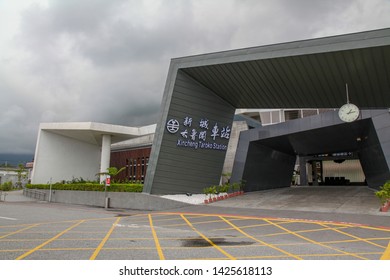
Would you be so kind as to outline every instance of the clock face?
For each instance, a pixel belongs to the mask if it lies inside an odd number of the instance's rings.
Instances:
[[[349,103],[344,105],[340,108],[338,113],[341,120],[347,122],[352,122],[358,119],[360,113],[359,109],[356,105]]]

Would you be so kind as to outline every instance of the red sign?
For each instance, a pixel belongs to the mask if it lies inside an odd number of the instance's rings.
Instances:
[[[110,177],[109,175],[106,179],[106,185],[109,186],[110,186]]]

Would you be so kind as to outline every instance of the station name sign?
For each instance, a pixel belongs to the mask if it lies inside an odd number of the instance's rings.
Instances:
[[[216,122],[211,123],[208,118],[203,118],[198,121],[194,121],[192,117],[187,116],[181,120],[173,119],[169,119],[166,124],[167,131],[171,134],[175,134],[178,136],[176,146],[178,147],[191,148],[196,150],[199,149],[204,149],[226,151],[227,149],[227,145],[225,140],[230,140],[231,127],[221,125]]]

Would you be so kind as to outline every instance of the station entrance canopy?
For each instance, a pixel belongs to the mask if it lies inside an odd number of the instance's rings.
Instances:
[[[171,63],[164,92],[160,118],[157,127],[144,190],[148,193],[173,193],[188,192],[199,193],[204,188],[219,182],[235,108],[338,108],[346,102],[345,84],[348,84],[351,102],[363,109],[381,109],[390,107],[390,28],[372,31],[272,45],[173,59]]]

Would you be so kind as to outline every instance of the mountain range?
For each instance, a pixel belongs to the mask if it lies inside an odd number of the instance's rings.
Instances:
[[[8,166],[10,167],[15,166],[13,167],[19,166],[17,165],[21,163],[26,164],[24,163],[29,162],[33,161],[34,157],[34,155],[32,154],[7,154],[3,153],[2,155],[0,152],[0,166],[5,167],[3,166]]]

